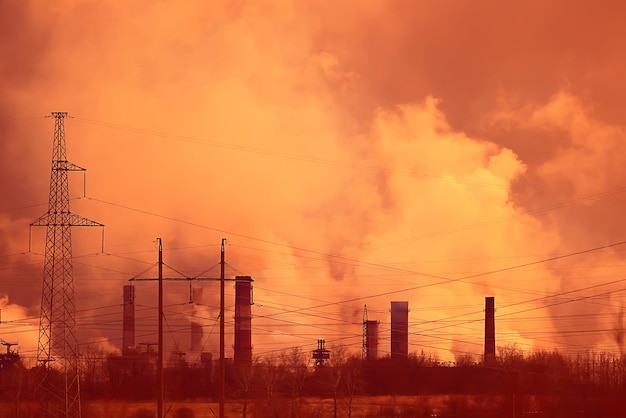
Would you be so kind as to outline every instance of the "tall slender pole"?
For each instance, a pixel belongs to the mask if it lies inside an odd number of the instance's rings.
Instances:
[[[159,246],[158,251],[158,309],[159,313],[158,324],[158,358],[157,362],[158,386],[158,413],[157,418],[163,418],[163,402],[164,398],[163,369],[163,355],[164,351],[163,342],[163,272],[162,246],[162,242],[161,238],[157,238],[158,244]]]
[[[224,278],[225,274],[225,248],[226,238],[222,238],[221,247],[220,276],[220,377],[219,400],[219,418],[225,418],[225,413],[224,409],[225,407],[225,350],[224,337],[225,327],[224,314],[225,282]]]

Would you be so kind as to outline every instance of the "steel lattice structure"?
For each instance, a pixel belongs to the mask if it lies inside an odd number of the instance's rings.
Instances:
[[[72,257],[71,226],[105,226],[101,224],[70,212],[68,176],[69,171],[85,171],[85,169],[67,161],[64,122],[67,112],[52,112],[55,122],[48,211],[32,223],[31,226],[46,226],[46,242],[37,358],[43,373],[37,391],[38,400],[44,405],[47,416],[71,418],[81,418],[79,374],[79,353],[76,326]]]

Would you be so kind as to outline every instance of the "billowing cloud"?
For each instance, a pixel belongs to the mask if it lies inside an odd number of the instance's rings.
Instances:
[[[86,229],[74,230],[74,266],[82,340],[121,345],[121,288],[131,277],[156,276],[156,237],[163,237],[168,275],[217,276],[220,238],[227,237],[228,273],[255,276],[255,352],[261,354],[295,345],[313,346],[318,337],[359,350],[363,304],[388,333],[389,300],[410,301],[411,349],[441,350],[443,358],[468,349],[481,353],[483,297],[496,296],[499,344],[519,343],[524,350],[543,347],[616,349],[612,328],[620,308],[621,247],[542,263],[538,261],[622,241],[621,214],[623,195],[623,82],[623,6],[615,2],[588,5],[559,1],[509,5],[494,1],[396,2],[393,6],[351,2],[329,5],[306,1],[268,0],[260,1],[110,3],[82,2],[3,4],[0,52],[0,151],[3,200],[0,215],[0,292],[31,317],[39,308],[45,231],[33,232],[33,252],[28,254],[28,224],[46,211],[53,123],[49,111],[70,111],[66,127],[69,160],[88,169],[85,198],[81,175],[71,177],[72,210],[106,225],[105,254],[100,254],[100,232]],[[172,345],[188,346],[190,305],[188,283],[167,283]],[[154,285],[137,282],[141,340],[154,340]],[[207,336],[217,307],[215,283],[206,282],[203,325]],[[227,319],[232,317],[232,287],[228,287]],[[387,353],[388,336],[383,334],[380,352]]]

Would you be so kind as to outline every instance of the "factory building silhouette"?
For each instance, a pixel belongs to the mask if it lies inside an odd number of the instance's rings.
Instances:
[[[254,303],[252,285],[254,281],[250,276],[235,276],[235,300],[233,357],[232,361],[237,365],[251,365],[253,356],[252,351],[252,320],[251,307]],[[391,301],[390,308],[390,357],[394,359],[407,358],[409,354],[409,323],[408,319],[409,309],[408,301]],[[123,356],[133,355],[142,351],[141,346],[146,346],[145,353],[150,354],[150,347],[156,344],[143,342],[137,345],[135,341],[135,304],[136,290],[133,285],[125,285],[123,289],[123,327],[122,352]],[[485,308],[484,357],[485,364],[493,364],[496,360],[495,319],[495,297],[485,297]],[[367,315],[367,308],[365,305],[363,321],[363,359],[374,359],[379,358],[380,320],[369,319]],[[197,352],[203,348],[204,331],[201,322],[190,320],[190,351]],[[331,352],[325,348],[325,339],[318,339],[318,348],[312,351],[312,356],[318,366],[330,358]],[[203,304],[203,288],[194,288],[192,299],[194,306]],[[201,351],[200,356],[202,364],[212,360],[212,353]]]
[[[122,294],[123,302],[122,355],[109,355],[106,359],[109,382],[116,382],[106,389],[109,397],[121,399],[146,400],[154,399],[157,370],[157,343],[150,341],[140,341],[145,335],[135,334],[138,290],[134,285],[125,285]],[[380,320],[367,317],[365,309],[363,324],[363,365],[379,371],[382,365],[409,360],[409,301],[391,301],[389,312],[389,327],[385,332],[390,338],[381,337]],[[195,362],[189,363],[185,352],[177,347],[168,353],[164,376],[167,386],[167,396],[171,399],[215,397],[218,392],[219,365],[214,354],[207,351],[200,351]],[[233,336],[233,357],[228,359],[226,369],[237,373],[243,367],[252,365],[253,318],[251,312],[253,302],[252,287],[254,281],[248,276],[236,276],[233,333],[227,333]],[[498,370],[495,348],[495,297],[485,297],[484,362],[485,368],[469,370],[465,364],[451,370],[449,365],[430,370],[434,383],[446,376],[465,379],[474,376],[485,387],[489,387]],[[316,367],[324,367],[333,357],[333,350],[326,347],[324,338],[320,338],[309,356]],[[192,316],[189,320],[189,348],[203,348],[204,339],[203,324]],[[10,364],[18,364],[19,355],[10,349],[10,344],[0,340],[7,348],[7,353],[0,355],[0,376],[10,370]],[[203,304],[203,291],[193,291],[192,300],[198,310]],[[388,347],[380,348],[380,341],[388,341]],[[86,386],[90,393],[94,393],[94,387]],[[380,355],[381,349],[385,355]]]
[[[205,325],[200,321],[204,292],[199,288],[191,291],[192,313],[188,326],[190,351],[199,361],[187,362],[186,352],[177,347],[168,354],[168,360],[163,372],[168,388],[168,398],[214,396],[218,395],[220,367],[214,354],[204,350],[206,342]],[[156,342],[138,342],[135,333],[136,320],[135,313],[137,290],[133,285],[123,286],[123,307],[122,356],[109,356],[108,364],[112,380],[119,382],[111,395],[131,399],[149,399],[154,397],[154,381],[157,374]],[[373,365],[380,361],[403,362],[409,359],[409,301],[391,301],[389,312],[388,338],[381,338],[380,319],[368,318],[367,309],[365,305],[362,326],[362,360]],[[235,280],[234,321],[232,325],[233,346],[233,356],[226,361],[225,370],[244,370],[252,366],[253,352],[253,320],[251,308],[253,304],[253,279],[249,276],[237,276]],[[484,321],[484,351],[483,364],[488,367],[496,364],[495,342],[495,297],[486,297]],[[326,347],[325,338],[319,338],[315,349],[311,350],[309,355],[316,369],[324,367],[333,357],[333,350]],[[466,373],[465,369],[452,372],[443,367],[438,373]],[[388,341],[388,348],[382,348],[384,355],[380,356],[380,341]]]

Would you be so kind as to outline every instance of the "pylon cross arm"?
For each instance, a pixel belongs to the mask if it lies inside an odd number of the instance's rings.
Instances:
[[[53,170],[58,171],[86,171],[86,169],[66,160],[56,160],[54,165]]]
[[[74,214],[75,213],[70,213],[70,224],[73,226],[97,226],[104,227],[104,224],[91,220],[80,215]]]
[[[63,224],[57,224],[53,217],[50,213],[46,213],[31,223],[30,226],[95,226],[104,227],[104,224],[94,221],[77,214],[71,213],[68,214],[68,217]]]

